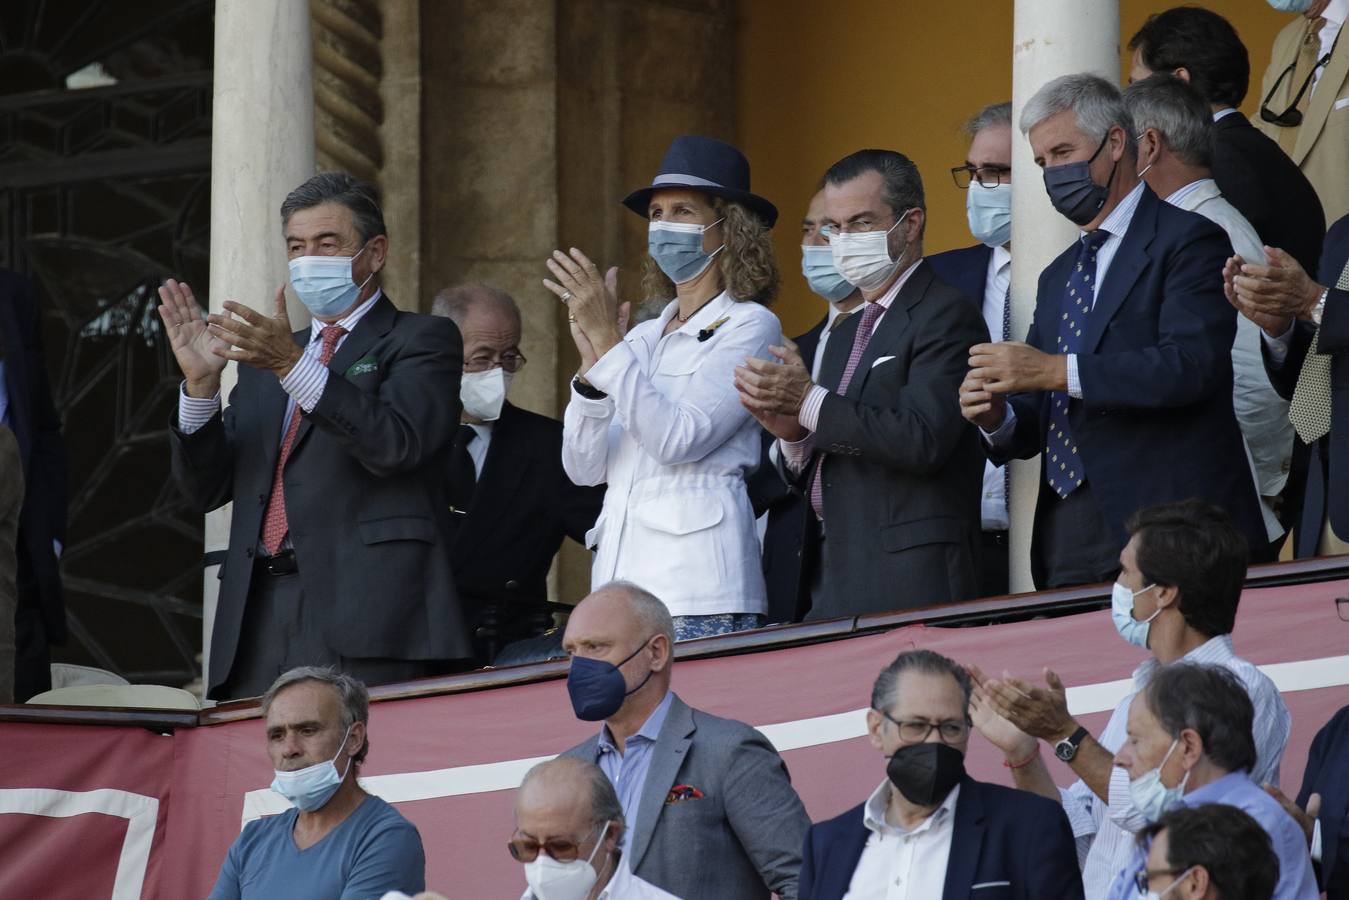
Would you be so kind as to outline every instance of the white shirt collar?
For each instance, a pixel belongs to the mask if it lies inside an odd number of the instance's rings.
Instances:
[[[737,302],[726,290],[709,301],[671,334],[682,332],[695,335],[728,314]],[[657,334],[663,334],[664,328],[678,312],[678,298],[669,302],[660,315],[661,329]]]
[[[1213,113],[1213,120],[1215,123],[1228,116],[1240,111],[1233,107],[1227,107]]]
[[[1012,261],[1012,255],[1010,250],[1005,246],[998,246],[991,248],[992,254],[991,259],[995,271],[1001,272],[1004,267],[1010,265]]]
[[[1165,202],[1179,207],[1184,199],[1197,191],[1204,190],[1210,186],[1216,187],[1216,181],[1211,178],[1206,178],[1193,181],[1181,187],[1165,198]]]
[[[354,330],[357,324],[382,296],[382,290],[378,287],[373,295],[346,316],[333,323],[341,327],[349,334]],[[323,328],[328,325],[317,319],[311,319],[311,340],[318,339]]]
[[[1137,186],[1126,195],[1098,226],[1098,230],[1102,230],[1113,236],[1122,238],[1127,231],[1141,199],[1142,193],[1146,185],[1141,180]],[[1081,234],[1085,236],[1088,232],[1082,230]]]
[[[1193,649],[1182,657],[1181,662],[1209,665],[1225,664],[1236,657],[1233,642],[1230,634],[1223,634],[1211,638],[1203,644]],[[1161,664],[1155,657],[1149,657],[1134,670],[1133,679],[1136,690],[1142,690]]]
[[[885,817],[892,786],[888,779],[881,783],[868,799],[863,810],[863,822],[867,830],[879,835],[920,834],[941,823],[949,816],[953,817],[960,789],[959,784],[949,793],[941,805],[926,819],[912,830],[908,830],[889,824]]]
[[[1331,0],[1322,14],[1322,18],[1326,19],[1328,24],[1342,25],[1349,16],[1349,0]]]

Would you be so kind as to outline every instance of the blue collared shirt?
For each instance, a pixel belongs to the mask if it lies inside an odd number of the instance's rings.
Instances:
[[[654,747],[671,705],[673,694],[668,692],[639,730],[625,740],[623,753],[619,753],[606,724],[602,726],[598,741],[600,753],[598,764],[614,786],[622,807],[627,825],[624,835],[624,848],[626,849],[628,838],[636,824],[643,786],[649,769]]]

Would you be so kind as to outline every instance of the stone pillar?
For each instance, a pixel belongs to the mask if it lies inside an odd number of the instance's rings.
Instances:
[[[1040,87],[1057,76],[1089,71],[1116,83],[1119,78],[1119,0],[1097,0],[1085,4],[1078,0],[1016,0],[1013,27],[1013,102],[1014,130],[1012,332],[1024,336],[1032,321],[1039,274],[1047,264],[1073,242],[1079,230],[1051,207],[1028,141],[1020,133],[1019,118],[1024,105]],[[1039,458],[1012,463],[1010,507],[1011,590],[1018,592],[1033,590],[1029,559],[1034,514],[1039,485]]]
[[[223,300],[232,299],[268,311],[277,287],[288,277],[278,206],[286,194],[314,173],[314,107],[311,76],[309,3],[305,0],[272,0],[263,16],[254,0],[216,0],[213,91],[210,274],[209,298],[212,311],[220,311]],[[216,566],[205,573],[203,592],[203,657],[207,667],[218,582]],[[221,550],[228,545],[230,511],[228,507],[206,516],[206,551]],[[291,296],[288,309],[293,327],[304,327],[310,319],[303,306]],[[232,363],[225,370],[221,393],[226,399],[237,377]]]

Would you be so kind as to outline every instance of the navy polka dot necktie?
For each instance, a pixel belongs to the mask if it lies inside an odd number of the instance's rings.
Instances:
[[[1081,237],[1076,261],[1066,284],[1059,318],[1055,354],[1079,354],[1083,335],[1093,305],[1098,251],[1110,235],[1106,231],[1099,229]],[[1071,399],[1066,392],[1051,392],[1051,407],[1044,451],[1044,472],[1048,484],[1060,498],[1065,498],[1082,485],[1085,477],[1084,466],[1072,433],[1069,415]]]

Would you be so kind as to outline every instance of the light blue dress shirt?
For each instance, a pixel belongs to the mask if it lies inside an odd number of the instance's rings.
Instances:
[[[598,741],[600,751],[599,766],[614,786],[622,807],[627,827],[624,833],[623,848],[627,848],[629,835],[636,824],[643,788],[656,742],[672,702],[672,694],[668,692],[640,729],[625,740],[623,753],[619,753],[607,726],[602,726]]]

